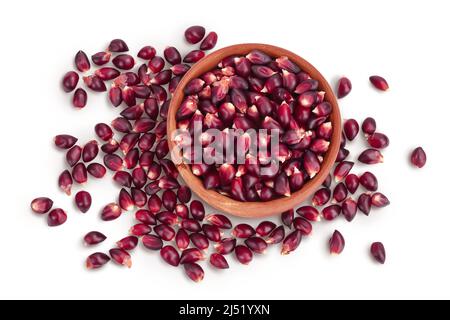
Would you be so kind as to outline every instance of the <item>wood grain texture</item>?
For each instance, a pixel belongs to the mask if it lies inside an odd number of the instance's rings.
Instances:
[[[237,216],[251,218],[257,218],[281,213],[299,205],[306,199],[320,186],[327,176],[333,165],[340,147],[341,133],[341,117],[337,101],[332,89],[326,80],[316,68],[299,56],[285,49],[270,45],[248,43],[235,45],[223,48],[208,55],[194,65],[183,77],[174,93],[169,107],[167,129],[169,147],[172,152],[175,145],[171,138],[172,132],[176,130],[176,113],[184,97],[184,88],[191,79],[198,77],[208,71],[214,69],[221,60],[231,55],[245,55],[255,49],[261,50],[273,57],[287,56],[293,62],[319,82],[319,89],[326,92],[325,99],[332,105],[332,112],[330,116],[333,128],[332,139],[319,173],[299,190],[288,197],[281,198],[266,202],[243,202],[234,200],[215,191],[205,189],[201,180],[192,174],[189,165],[181,164],[177,166],[181,176],[185,182],[198,197],[216,209]]]

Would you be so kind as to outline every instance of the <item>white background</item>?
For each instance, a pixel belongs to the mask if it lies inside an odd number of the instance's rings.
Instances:
[[[450,55],[448,36],[450,25],[448,1],[231,1],[162,1],[10,1],[3,4],[0,16],[1,43],[0,62],[1,121],[0,264],[0,298],[70,298],[209,299],[391,298],[450,298],[450,260],[449,239],[450,213],[445,200],[448,193],[448,99]],[[187,279],[181,270],[165,265],[157,254],[139,249],[133,255],[133,269],[126,270],[111,264],[96,273],[84,270],[84,258],[93,251],[83,247],[80,239],[87,232],[98,228],[110,237],[98,250],[106,250],[125,234],[133,221],[130,214],[113,223],[102,223],[97,216],[102,205],[115,200],[118,189],[107,180],[89,182],[87,188],[93,194],[94,204],[85,216],[74,209],[71,199],[57,189],[57,177],[64,167],[64,154],[52,146],[53,135],[70,132],[84,142],[93,137],[93,127],[98,122],[110,122],[118,112],[108,105],[103,94],[89,96],[88,107],[78,112],[70,106],[70,97],[60,90],[60,77],[71,68],[75,52],[81,48],[90,55],[105,48],[111,38],[125,38],[133,53],[148,43],[161,50],[167,45],[174,45],[186,52],[188,48],[183,39],[184,29],[193,24],[200,24],[219,33],[218,47],[245,42],[264,42],[284,47],[299,54],[315,65],[334,86],[338,76],[346,75],[353,81],[353,92],[339,103],[344,117],[361,120],[370,114],[378,120],[379,130],[390,135],[391,145],[385,152],[385,163],[371,168],[379,177],[380,188],[391,200],[391,207],[373,212],[369,218],[359,215],[351,225],[343,220],[316,225],[313,236],[305,240],[297,252],[283,258],[274,247],[264,257],[256,257],[249,266],[239,265],[230,257],[231,270],[219,272],[205,266],[205,280],[197,285]],[[49,229],[44,218],[32,214],[29,208],[30,199],[47,194],[69,212],[69,220],[63,227]],[[337,227],[348,241],[342,256],[332,257],[327,252],[327,239]],[[410,150],[420,144],[428,153],[428,165],[422,170],[413,169],[408,162]],[[383,266],[374,263],[367,253],[372,241],[384,241],[387,251],[387,263]],[[391,89],[382,94],[370,87],[368,76],[378,73],[388,79]],[[364,146],[360,140],[349,145],[356,154]],[[362,172],[366,167],[358,167],[356,172]]]

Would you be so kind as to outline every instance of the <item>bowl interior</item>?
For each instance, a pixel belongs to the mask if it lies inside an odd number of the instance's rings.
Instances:
[[[181,163],[177,167],[186,184],[204,201],[214,208],[233,215],[243,217],[262,217],[281,213],[297,206],[316,190],[326,178],[334,163],[340,147],[341,131],[341,119],[337,101],[329,84],[316,68],[299,56],[285,49],[270,45],[249,43],[230,46],[218,50],[208,55],[194,65],[183,77],[174,93],[170,104],[167,123],[168,140],[170,151],[174,150],[175,144],[171,138],[173,133],[177,128],[176,113],[184,97],[184,89],[189,81],[215,68],[221,60],[232,55],[245,55],[256,48],[273,57],[286,56],[303,70],[319,82],[319,89],[326,92],[324,99],[332,105],[332,111],[330,118],[333,129],[331,143],[322,163],[319,173],[305,184],[300,190],[295,192],[289,197],[285,197],[265,202],[242,202],[223,195],[213,190],[205,189],[201,180],[192,173],[189,165]]]

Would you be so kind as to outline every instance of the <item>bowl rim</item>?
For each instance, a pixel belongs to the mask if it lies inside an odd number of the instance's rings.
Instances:
[[[178,170],[186,185],[202,200],[215,209],[238,217],[257,218],[280,214],[299,205],[317,190],[331,171],[340,148],[342,124],[340,112],[337,100],[329,83],[317,69],[305,59],[294,53],[283,48],[267,44],[255,43],[244,43],[229,46],[219,49],[209,54],[193,65],[182,78],[172,96],[167,117],[167,138],[171,155],[174,151],[175,143],[171,138],[173,130],[177,130],[176,113],[184,97],[184,89],[190,80],[200,76],[206,72],[213,69],[226,57],[234,55],[244,55],[253,50],[260,50],[273,57],[286,56],[299,66],[301,70],[306,72],[319,82],[319,90],[326,91],[324,101],[328,101],[332,107],[332,111],[330,115],[330,122],[332,122],[332,135],[329,148],[325,155],[319,172],[297,191],[292,193],[290,197],[284,197],[264,202],[242,202],[221,194],[214,190],[205,189],[201,180],[192,173],[189,165],[184,163],[176,164]]]

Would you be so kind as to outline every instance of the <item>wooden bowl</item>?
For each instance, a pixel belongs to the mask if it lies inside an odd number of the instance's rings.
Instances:
[[[184,97],[184,89],[191,79],[198,77],[215,68],[223,58],[233,55],[245,55],[256,48],[273,57],[287,56],[293,62],[319,82],[319,89],[325,91],[325,100],[331,104],[332,110],[330,117],[333,129],[331,143],[322,163],[320,172],[299,190],[289,197],[285,197],[265,202],[242,202],[223,195],[214,190],[205,189],[201,180],[192,173],[189,164],[178,164],[178,169],[187,186],[201,199],[214,208],[229,214],[242,217],[262,217],[281,213],[299,205],[315,191],[325,180],[333,165],[340,147],[341,133],[341,119],[337,101],[329,84],[319,71],[308,62],[299,56],[285,49],[270,45],[249,43],[234,45],[220,49],[208,55],[194,65],[183,77],[173,95],[168,112],[167,129],[169,147],[172,152],[175,144],[171,139],[172,132],[177,129],[176,120],[176,113]]]

